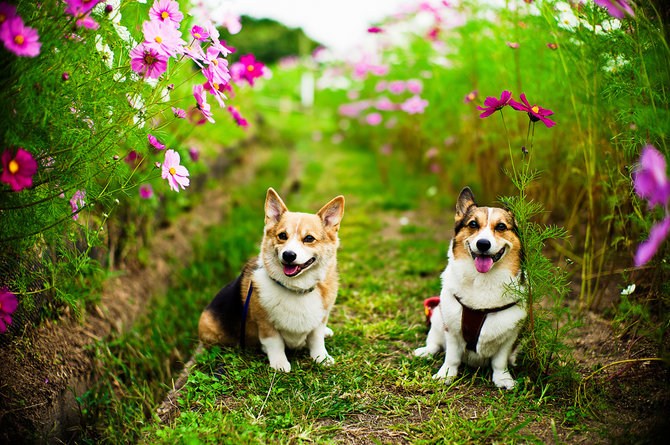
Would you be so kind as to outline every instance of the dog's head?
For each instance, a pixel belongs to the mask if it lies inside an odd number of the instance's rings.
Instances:
[[[518,229],[513,215],[505,209],[492,207],[478,207],[471,190],[467,187],[461,191],[457,201],[453,245],[453,254],[455,259],[471,261],[477,272],[484,274],[493,269],[507,268],[514,277],[521,271],[522,247],[518,233]]]
[[[339,240],[337,235],[344,210],[344,196],[338,196],[325,205],[315,214],[290,212],[276,192],[271,187],[267,193],[265,207],[265,227],[261,253],[263,264],[269,275],[289,288],[306,289],[311,288],[324,278],[328,270],[336,260],[336,252],[339,245]]]

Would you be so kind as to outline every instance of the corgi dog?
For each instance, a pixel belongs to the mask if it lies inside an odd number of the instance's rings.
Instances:
[[[508,365],[514,365],[516,354],[516,341],[527,314],[524,302],[519,299],[518,293],[524,282],[522,263],[524,254],[514,217],[510,212],[501,208],[478,206],[470,189],[466,186],[458,197],[456,208],[454,236],[450,243],[448,254],[448,264],[441,275],[442,285],[439,303],[432,312],[426,346],[415,350],[415,356],[426,357],[445,349],[445,362],[433,378],[451,383],[457,375],[460,364],[464,361],[473,366],[481,366],[490,363],[492,370],[492,380],[497,387],[511,389],[516,385],[508,369]]]
[[[338,196],[329,202],[315,214],[290,212],[274,189],[269,188],[266,195],[264,232],[259,256],[249,261],[238,278],[220,290],[201,315],[198,328],[201,341],[206,346],[259,344],[268,357],[270,366],[276,370],[288,372],[291,368],[284,348],[296,349],[307,346],[311,357],[315,362],[327,365],[334,363],[325,346],[325,338],[333,334],[327,326],[328,317],[336,299],[339,280],[336,255],[339,244],[338,232],[344,209],[344,196]]]

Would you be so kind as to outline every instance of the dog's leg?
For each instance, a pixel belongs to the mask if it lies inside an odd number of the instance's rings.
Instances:
[[[513,389],[516,383],[512,377],[508,369],[508,365],[516,337],[514,334],[500,349],[491,359],[491,366],[493,371],[492,380],[497,387],[507,389]]]
[[[310,352],[310,355],[315,362],[325,365],[331,365],[334,363],[334,359],[327,353],[324,341],[326,330],[331,330],[325,326],[324,323],[317,328],[309,333],[307,337],[306,342]]]
[[[264,337],[260,337],[260,341],[262,346],[263,351],[267,354],[271,367],[276,370],[280,371],[289,372],[291,368],[291,366],[286,356],[285,349],[285,344],[283,339],[277,331],[274,336]]]
[[[324,330],[324,338],[328,338],[333,337],[334,333],[332,329],[326,326]]]
[[[461,363],[462,359],[464,344],[463,344],[449,332],[445,331],[446,343],[446,347],[445,360],[443,365],[433,377],[433,379],[445,380],[445,383],[449,384],[453,382],[458,373],[458,369]]]
[[[426,339],[426,346],[418,348],[414,351],[414,355],[418,357],[428,357],[438,352],[445,347],[445,333],[441,323],[437,320],[433,321],[432,319],[437,311],[437,309],[431,318],[431,326]]]

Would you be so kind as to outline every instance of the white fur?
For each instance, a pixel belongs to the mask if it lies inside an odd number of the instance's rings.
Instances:
[[[426,341],[426,346],[416,350],[415,355],[424,357],[432,355],[442,349],[446,350],[444,363],[440,369],[433,377],[451,383],[458,373],[458,369],[462,361],[477,366],[490,361],[493,371],[492,379],[496,386],[508,389],[514,387],[515,383],[508,370],[508,363],[513,363],[515,357],[513,347],[526,315],[526,310],[523,302],[505,310],[488,314],[481,330],[476,353],[466,350],[466,343],[462,336],[461,323],[462,306],[453,296],[457,295],[464,304],[473,309],[482,309],[500,307],[516,300],[510,291],[506,289],[511,285],[518,285],[520,273],[513,277],[508,269],[493,267],[488,273],[478,273],[471,258],[455,259],[453,255],[453,241],[449,245],[448,264],[441,276],[442,284],[440,303],[435,309],[431,318],[431,326]]]

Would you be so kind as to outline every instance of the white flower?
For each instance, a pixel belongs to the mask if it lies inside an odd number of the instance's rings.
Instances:
[[[630,295],[635,291],[636,287],[636,285],[634,284],[632,284],[630,285],[621,291],[621,295],[626,296]]]
[[[113,66],[114,54],[109,45],[105,44],[102,39],[102,35],[96,35],[95,42],[96,40],[96,48],[98,52],[102,55],[102,58],[106,66],[111,69]]]

